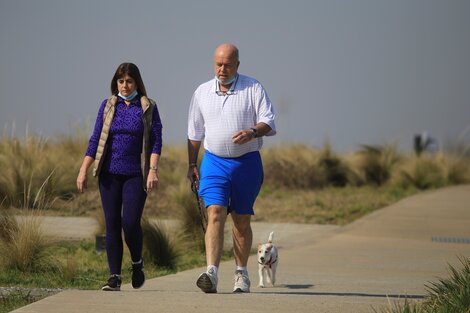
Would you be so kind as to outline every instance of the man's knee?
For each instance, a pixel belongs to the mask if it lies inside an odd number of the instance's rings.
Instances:
[[[233,226],[236,231],[241,234],[246,234],[250,232],[251,230],[251,225],[250,223],[251,219],[251,215],[244,215],[232,214]]]
[[[220,205],[211,205],[207,208],[208,222],[211,223],[216,223],[221,222],[221,223],[225,222],[227,213],[227,209],[224,207]]]

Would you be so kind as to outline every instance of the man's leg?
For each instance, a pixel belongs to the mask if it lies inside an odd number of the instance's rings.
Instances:
[[[210,205],[207,210],[208,214],[208,223],[205,238],[206,253],[207,267],[207,271],[201,274],[196,281],[196,285],[203,291],[207,293],[216,293],[218,280],[217,275],[217,270],[220,262],[224,239],[224,227],[227,215],[227,210],[224,206],[218,205]]]
[[[252,243],[252,231],[250,223],[251,215],[242,215],[232,212],[233,226],[232,230],[233,238],[234,254],[237,267],[234,278],[234,287],[233,292],[240,293],[245,293],[250,292],[250,286],[251,284],[248,276],[247,265]]]
[[[234,212],[231,212],[233,223],[233,244],[235,260],[237,266],[242,267],[246,267],[252,244],[253,235],[250,222],[251,220],[251,215],[240,215]]]
[[[206,232],[205,236],[206,254],[207,265],[214,265],[218,267],[220,262],[224,239],[224,227],[227,215],[227,209],[220,205],[210,205],[207,210],[208,216],[208,223]]]

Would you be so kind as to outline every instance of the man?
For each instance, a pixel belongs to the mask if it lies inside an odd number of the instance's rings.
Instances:
[[[217,293],[217,275],[224,239],[224,226],[229,213],[233,221],[233,245],[236,264],[234,292],[250,292],[250,281],[248,276],[247,265],[253,237],[250,222],[255,200],[260,190],[263,179],[263,170],[259,151],[263,142],[261,137],[275,135],[274,113],[269,97],[260,83],[254,79],[238,73],[239,61],[238,49],[234,45],[226,43],[216,47],[214,55],[214,64],[215,78],[199,86],[194,93],[190,105],[188,123],[188,158],[189,162],[188,177],[191,182],[195,179],[200,179],[199,192],[207,209],[208,223],[205,238],[207,271],[199,276],[196,283],[201,290],[207,293]],[[201,165],[200,174],[197,166],[197,159],[202,139],[204,142],[205,154]]]

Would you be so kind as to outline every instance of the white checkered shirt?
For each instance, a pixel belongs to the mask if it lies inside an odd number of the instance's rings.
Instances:
[[[204,148],[215,155],[222,157],[238,157],[249,152],[258,151],[262,146],[263,142],[262,138],[256,138],[244,144],[236,144],[232,143],[232,137],[236,132],[253,127],[258,123],[262,122],[270,126],[271,130],[266,136],[274,136],[276,132],[274,120],[275,116],[271,102],[262,85],[256,79],[239,74],[237,80],[233,83],[227,95],[218,95],[219,87],[217,81],[213,79],[199,86],[194,93],[191,100],[188,119],[188,139],[196,141],[204,141]]]

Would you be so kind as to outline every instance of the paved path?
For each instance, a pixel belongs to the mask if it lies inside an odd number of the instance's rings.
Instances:
[[[334,313],[355,312],[373,312],[372,307],[377,309],[387,305],[388,301],[407,296],[418,298],[425,294],[425,284],[438,278],[448,276],[448,263],[459,266],[458,256],[470,257],[470,184],[425,193],[408,198],[386,208],[377,211],[345,227],[340,228],[328,226],[254,223],[254,241],[264,241],[271,229],[275,230],[275,242],[279,244],[280,263],[278,269],[278,287],[262,289],[252,286],[252,294],[232,294],[233,261],[222,263],[219,272],[219,294],[203,294],[194,284],[202,268],[187,271],[172,275],[148,280],[142,289],[134,290],[128,285],[124,285],[121,292],[81,291],[75,290],[65,291],[14,311],[18,313],[129,312],[238,312],[327,312]],[[250,257],[249,270],[253,285],[257,282],[257,264],[255,258]]]

